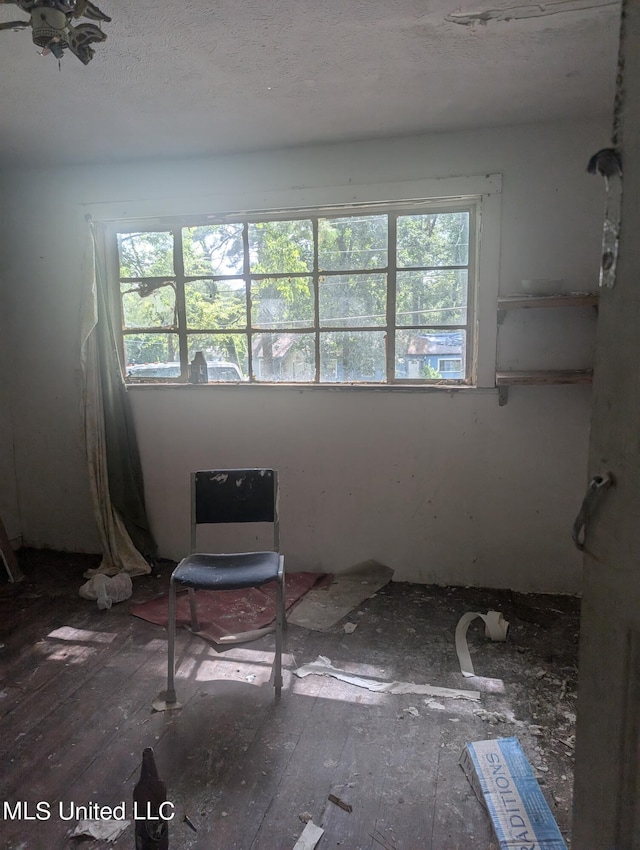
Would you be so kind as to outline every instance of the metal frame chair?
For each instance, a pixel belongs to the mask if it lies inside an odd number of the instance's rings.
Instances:
[[[196,633],[200,630],[195,593],[196,589],[213,590],[225,590],[258,587],[271,581],[277,581],[276,620],[276,644],[274,664],[274,682],[276,697],[280,697],[282,685],[282,659],[283,631],[286,626],[284,589],[285,585],[284,558],[279,552],[278,475],[275,469],[244,469],[201,470],[191,474],[191,554],[181,561],[171,575],[169,592],[168,653],[167,691],[164,695],[164,708],[178,708],[175,680],[176,585],[188,588],[190,604],[191,630]],[[272,551],[214,554],[197,552],[197,526],[201,524],[222,523],[245,523],[268,522],[273,524],[274,542]]]

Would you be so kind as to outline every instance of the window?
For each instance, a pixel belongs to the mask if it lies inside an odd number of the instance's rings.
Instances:
[[[189,381],[189,365],[198,351],[204,352],[210,382],[303,383],[335,384],[472,383],[476,236],[476,202],[461,203],[414,202],[405,205],[204,218],[151,227],[117,228],[122,336],[128,382]]]
[[[449,358],[451,359],[440,358],[438,362],[438,370],[441,374],[448,373],[459,373],[462,369],[462,358]]]

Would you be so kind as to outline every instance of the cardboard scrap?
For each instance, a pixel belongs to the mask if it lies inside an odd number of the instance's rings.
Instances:
[[[475,793],[488,810],[497,839],[501,850],[568,850],[517,737],[512,737],[468,743],[460,757],[460,763]]]
[[[393,570],[375,561],[371,560],[354,566],[344,573],[337,575],[328,587],[311,589],[295,606],[287,615],[287,621],[292,624],[319,631],[325,631],[337,623],[364,601],[372,596],[390,581],[393,575]]]
[[[130,824],[129,820],[106,819],[104,820],[80,820],[71,835],[71,837],[86,836],[111,842],[115,842]]]
[[[293,850],[315,850],[316,847],[320,839],[324,833],[324,829],[316,825],[312,821],[308,821],[303,831],[295,845]]]
[[[480,700],[480,692],[476,691],[455,689],[408,682],[383,682],[353,675],[332,666],[330,659],[319,655],[316,660],[293,671],[295,675],[301,678],[311,674],[330,676],[339,680],[374,692],[396,694],[418,694],[459,699]]]

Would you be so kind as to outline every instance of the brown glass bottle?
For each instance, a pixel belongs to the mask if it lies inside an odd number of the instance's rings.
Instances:
[[[169,850],[167,815],[171,814],[172,807],[166,801],[166,785],[159,777],[152,748],[144,748],[140,777],[133,791],[133,812],[135,828],[135,850]]]

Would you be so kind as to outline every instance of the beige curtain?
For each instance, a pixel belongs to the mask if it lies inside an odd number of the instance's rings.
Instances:
[[[113,503],[109,485],[108,452],[105,422],[105,410],[103,386],[101,371],[110,367],[102,361],[98,328],[100,295],[97,267],[99,252],[104,245],[104,236],[93,223],[89,222],[84,274],[85,287],[83,295],[81,322],[82,409],[92,505],[102,546],[103,558],[98,569],[89,571],[87,575],[99,572],[108,575],[124,572],[132,576],[150,573],[150,565],[133,543],[124,518]],[[121,373],[109,377],[122,383],[122,392],[126,392]]]

